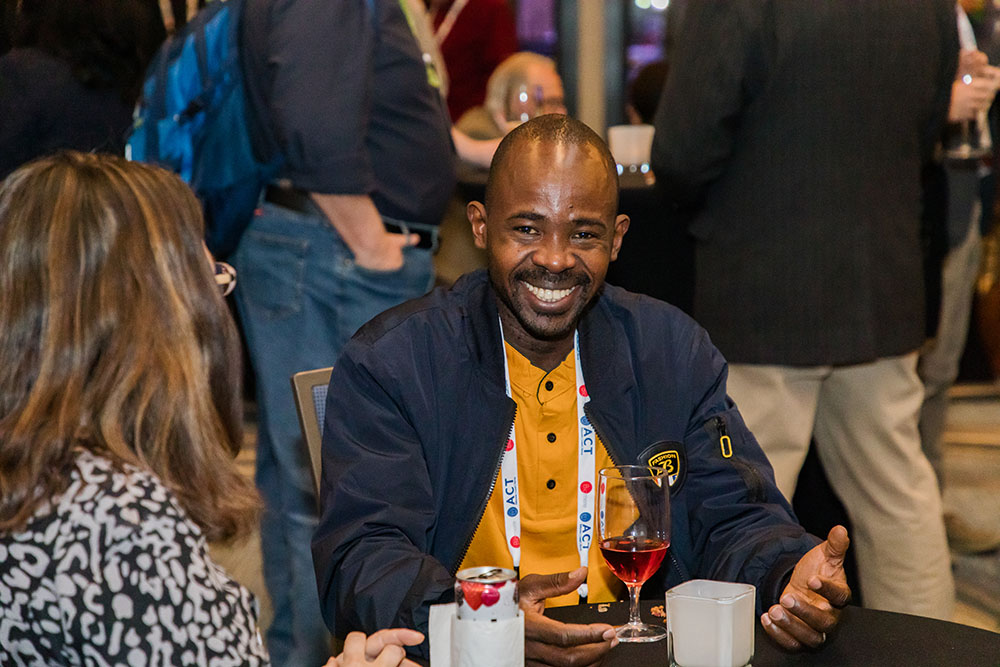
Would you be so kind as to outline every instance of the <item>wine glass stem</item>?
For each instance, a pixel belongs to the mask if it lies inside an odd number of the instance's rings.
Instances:
[[[640,592],[642,584],[626,584],[629,592],[630,602],[629,620],[627,624],[637,626],[642,624],[639,609],[639,604]]]

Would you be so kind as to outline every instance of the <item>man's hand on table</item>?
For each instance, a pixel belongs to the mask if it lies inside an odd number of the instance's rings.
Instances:
[[[519,581],[520,606],[525,616],[525,665],[551,665],[579,667],[600,664],[609,650],[618,644],[614,629],[609,624],[597,623],[585,625],[562,623],[544,616],[544,599],[573,592],[586,580],[587,568],[582,567],[571,572],[548,575],[528,575]]]
[[[797,650],[806,647],[818,647],[825,641],[827,633],[833,630],[839,620],[840,610],[850,600],[850,589],[847,584],[843,564],[849,541],[846,529],[842,526],[835,526],[830,532],[826,541],[815,547],[803,556],[796,565],[779,601],[762,615],[761,622],[767,633],[783,648]]]

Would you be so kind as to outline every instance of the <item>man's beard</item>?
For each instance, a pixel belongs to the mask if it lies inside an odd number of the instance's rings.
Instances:
[[[584,301],[579,296],[570,311],[551,316],[535,311],[526,303],[515,298],[515,291],[523,292],[526,288],[518,284],[524,282],[542,289],[561,290],[575,287],[583,293],[588,289],[593,281],[589,275],[582,271],[553,274],[541,268],[527,268],[519,270],[508,276],[498,277],[491,263],[489,272],[494,291],[509,311],[517,320],[523,330],[535,339],[544,341],[557,340],[566,337],[574,331],[580,319],[597,294],[593,294]]]

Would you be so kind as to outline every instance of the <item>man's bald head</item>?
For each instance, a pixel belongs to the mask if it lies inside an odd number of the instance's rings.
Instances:
[[[507,169],[516,168],[516,163],[510,163],[526,145],[547,142],[592,147],[604,164],[613,187],[614,197],[613,210],[618,211],[618,177],[616,163],[608,147],[602,138],[584,123],[562,114],[550,114],[534,118],[520,125],[506,135],[499,145],[492,159],[485,194],[485,207],[489,208],[499,176]]]

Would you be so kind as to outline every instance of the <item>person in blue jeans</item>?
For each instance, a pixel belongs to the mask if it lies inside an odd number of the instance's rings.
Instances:
[[[431,256],[437,242],[437,227],[454,186],[453,152],[447,114],[435,85],[438,79],[417,44],[399,0],[359,0],[337,3],[250,1],[245,8],[243,43],[247,89],[261,155],[280,152],[286,159],[280,179],[269,186],[231,261],[240,273],[236,298],[257,383],[258,429],[256,482],[265,501],[261,532],[265,580],[275,610],[266,639],[275,666],[322,664],[329,655],[329,637],[320,612],[309,543],[316,524],[317,498],[288,379],[293,373],[331,365],[348,339],[364,323],[383,310],[428,291],[433,281]]]

